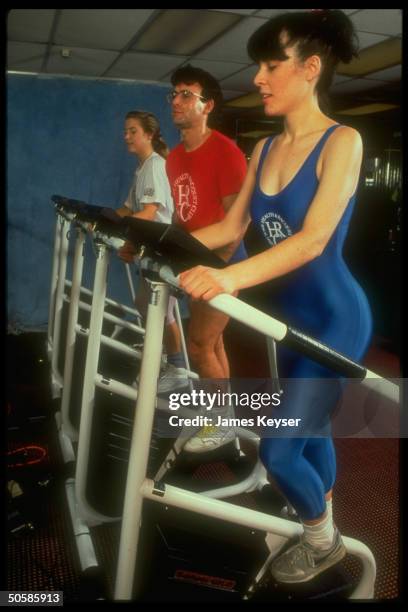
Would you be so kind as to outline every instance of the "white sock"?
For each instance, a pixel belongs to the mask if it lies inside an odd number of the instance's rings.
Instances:
[[[330,500],[326,500],[326,508],[328,515],[332,521],[333,519],[333,512],[332,501],[332,497]]]
[[[304,535],[305,541],[315,548],[326,550],[332,546],[334,537],[334,528],[332,518],[328,512],[325,517],[318,523],[313,525],[302,523],[304,528]]]

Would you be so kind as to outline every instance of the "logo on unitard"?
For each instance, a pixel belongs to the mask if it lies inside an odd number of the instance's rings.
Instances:
[[[187,172],[178,177],[174,183],[174,195],[175,195],[177,211],[180,218],[183,222],[189,221],[193,216],[197,208],[197,195],[195,185],[191,177]]]
[[[272,246],[292,235],[292,230],[283,218],[279,215],[273,212],[264,214],[260,221],[262,231],[268,243]]]

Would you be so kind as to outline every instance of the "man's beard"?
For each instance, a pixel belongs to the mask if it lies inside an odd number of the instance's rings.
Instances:
[[[173,119],[173,122],[176,128],[177,127],[179,129],[187,129],[191,127],[192,127],[191,121],[190,120],[181,118],[178,122],[177,119]]]

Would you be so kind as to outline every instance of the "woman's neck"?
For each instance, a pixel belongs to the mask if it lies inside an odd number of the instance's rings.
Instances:
[[[289,142],[293,142],[315,132],[321,131],[329,126],[333,121],[322,112],[319,107],[317,101],[314,99],[308,103],[303,104],[286,115],[284,119],[284,129],[285,139]]]
[[[149,147],[142,152],[137,154],[138,159],[140,164],[142,164],[151,156],[154,151],[153,147]]]

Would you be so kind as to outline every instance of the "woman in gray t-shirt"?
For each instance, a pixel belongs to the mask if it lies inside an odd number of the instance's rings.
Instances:
[[[139,161],[139,165],[135,173],[132,185],[125,203],[117,212],[122,216],[133,215],[137,217],[171,224],[172,215],[174,209],[170,186],[167,177],[165,167],[165,159],[168,153],[168,148],[161,136],[159,122],[152,113],[141,111],[131,111],[126,115],[124,136],[129,152],[135,154]]]
[[[153,114],[145,111],[131,111],[126,115],[124,137],[129,152],[136,155],[139,161],[128,196],[122,207],[115,211],[121,216],[131,216],[171,224],[174,208],[171,190],[166,173],[165,162],[168,152],[167,146],[161,136],[159,122]],[[158,382],[158,392],[166,392],[186,384],[185,362],[181,350],[180,331],[174,317],[175,297],[170,297],[167,314],[164,339],[167,353],[167,365]],[[138,289],[136,300],[136,306],[142,314],[146,315],[149,291],[145,280],[141,278]],[[123,255],[127,248],[126,245],[121,250]]]

